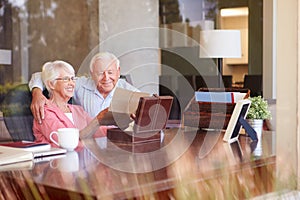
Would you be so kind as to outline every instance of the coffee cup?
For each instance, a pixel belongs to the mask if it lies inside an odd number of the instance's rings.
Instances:
[[[68,151],[72,151],[78,146],[79,138],[79,129],[75,128],[60,128],[56,131],[54,131],[50,133],[50,140],[58,146],[67,150]],[[57,135],[58,142],[53,137],[54,135]]]

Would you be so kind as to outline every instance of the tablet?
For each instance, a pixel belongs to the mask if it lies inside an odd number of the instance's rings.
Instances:
[[[246,122],[245,119],[246,117],[251,104],[251,101],[248,99],[245,99],[238,101],[235,106],[234,110],[231,117],[227,128],[225,132],[225,134],[223,138],[224,141],[227,142],[231,143],[238,140],[239,134],[242,126],[244,126]]]

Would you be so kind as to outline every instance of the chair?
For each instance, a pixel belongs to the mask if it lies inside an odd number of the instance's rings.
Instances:
[[[178,76],[177,78],[178,92],[177,90],[179,104],[181,108],[183,111],[188,104],[191,99],[194,95],[195,89],[196,91],[195,80],[194,82],[195,76],[193,75],[185,75],[183,76]]]
[[[1,109],[3,113],[4,122],[9,133],[13,141],[18,141],[23,140],[34,141],[35,139],[32,128],[33,124],[33,116],[31,111],[30,106],[32,100],[32,96],[27,83],[18,85],[10,90],[6,95],[3,100],[1,105]],[[45,97],[49,98],[49,94],[46,88],[45,90],[44,88],[43,93]],[[67,102],[72,104],[72,98]]]
[[[215,75],[207,75],[203,76],[199,75],[195,77],[195,86],[197,91],[200,88],[218,88],[219,86],[219,76]]]
[[[131,80],[131,75],[129,74],[125,74],[127,75],[120,75],[120,78],[125,80],[126,81],[130,84],[133,85],[132,78]]]
[[[261,96],[263,95],[262,86],[262,75],[245,75],[244,78],[244,86],[242,87],[249,89],[250,91],[250,95],[251,97],[256,96]]]
[[[207,88],[207,85],[203,77],[204,76],[199,75],[196,75],[195,78],[195,90],[198,90],[200,88]]]
[[[176,91],[174,88],[174,87],[172,79],[175,78],[175,77],[167,75],[160,75],[159,78],[159,94],[160,96],[164,96],[168,95],[173,97],[173,102],[170,113],[169,118],[170,119],[181,119],[181,113],[179,101],[176,95]]]
[[[225,88],[231,88],[232,86],[232,75],[224,75],[222,76],[224,87]]]
[[[4,122],[13,141],[18,141],[23,140],[34,141],[35,137],[34,137],[32,129],[33,123],[33,116],[31,112],[30,107],[32,97],[29,89],[28,84],[20,84],[9,91],[5,97],[1,105],[1,109],[3,113]]]

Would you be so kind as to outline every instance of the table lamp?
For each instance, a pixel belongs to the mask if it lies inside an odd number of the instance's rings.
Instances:
[[[219,73],[219,87],[221,87],[222,79],[222,69],[223,65],[222,62],[222,58],[241,58],[241,34],[239,30],[220,30],[222,29],[216,30],[208,30],[200,31],[200,46],[199,53],[200,58],[217,58],[217,65]]]

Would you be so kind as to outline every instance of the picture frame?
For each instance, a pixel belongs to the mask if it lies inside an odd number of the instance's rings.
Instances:
[[[237,102],[234,109],[227,128],[224,135],[223,140],[224,141],[230,143],[234,142],[238,140],[241,128],[244,127],[245,130],[254,142],[257,140],[257,136],[255,130],[250,126],[246,120],[246,117],[251,104],[251,101],[248,99],[244,99]]]

